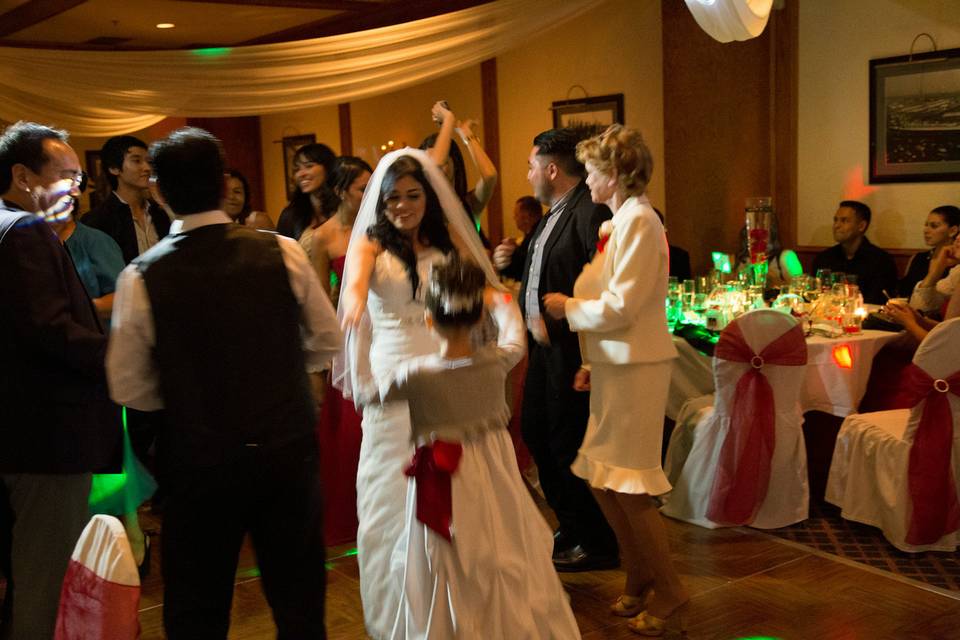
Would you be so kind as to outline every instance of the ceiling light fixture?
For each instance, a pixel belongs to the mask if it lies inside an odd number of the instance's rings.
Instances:
[[[155,25],[157,29],[171,29],[177,26],[173,23],[159,23]]]

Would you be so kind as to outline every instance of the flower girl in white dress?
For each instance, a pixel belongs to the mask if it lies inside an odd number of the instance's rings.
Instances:
[[[568,600],[551,562],[552,534],[522,482],[507,427],[509,411],[505,396],[505,377],[522,356],[525,346],[518,308],[509,295],[486,287],[485,273],[478,265],[453,253],[433,266],[425,293],[426,323],[440,341],[439,353],[404,361],[379,386],[382,401],[405,400],[409,404],[415,452],[405,472],[409,477],[406,505],[403,589],[391,637],[409,639],[539,639],[562,640],[580,637]],[[486,307],[500,329],[497,344],[475,349],[473,335]]]

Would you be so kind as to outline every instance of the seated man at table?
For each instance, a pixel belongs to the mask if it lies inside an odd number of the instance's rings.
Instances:
[[[898,275],[895,263],[891,255],[870,242],[865,235],[871,221],[871,209],[865,204],[859,201],[845,200],[840,203],[833,221],[833,235],[837,244],[817,255],[813,264],[814,273],[820,269],[828,269],[832,271],[855,275],[865,303],[872,304],[883,304],[887,298],[884,294],[884,289],[892,295],[898,284]]]
[[[689,253],[685,250],[672,244],[668,244],[669,254],[669,276],[675,276],[680,282],[692,278],[692,276]],[[666,230],[665,220],[661,211],[657,207],[652,207]]]

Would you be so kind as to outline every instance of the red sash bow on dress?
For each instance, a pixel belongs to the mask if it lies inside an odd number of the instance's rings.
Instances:
[[[450,542],[451,541],[450,524],[452,517],[451,474],[457,470],[462,453],[462,445],[457,442],[449,442],[437,440],[431,445],[422,446],[417,448],[410,464],[403,472],[408,476],[415,477],[417,506],[416,516],[418,520]]]
[[[762,371],[763,365],[803,366],[807,361],[807,350],[802,330],[798,324],[773,341],[757,356],[746,342],[739,323],[734,322],[722,333],[715,350],[715,357],[731,361],[751,363],[752,368],[742,375],[737,384],[733,398],[730,427],[722,446],[717,471],[711,492],[707,518],[719,524],[740,525],[752,523],[767,493],[771,470],[771,461],[775,445],[775,419],[776,411],[772,387]]]
[[[960,370],[945,379],[935,380],[915,363],[905,369],[902,393],[912,407],[922,401],[927,400],[909,452],[908,487],[912,508],[906,541],[913,545],[932,544],[945,535],[960,529],[960,510],[951,462],[953,447],[953,418],[947,393],[960,394]]]

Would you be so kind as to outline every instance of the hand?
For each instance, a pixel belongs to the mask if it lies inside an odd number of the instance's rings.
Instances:
[[[308,374],[310,380],[311,388],[315,403],[318,409],[319,410],[323,403],[325,398],[327,386],[327,376],[326,372],[312,372]]]
[[[431,113],[433,121],[439,125],[443,123],[448,118],[454,117],[453,113],[447,106],[445,101],[438,101],[431,107]]]
[[[517,248],[516,241],[512,238],[506,238],[494,251],[492,259],[495,267],[501,270],[506,268],[510,265],[513,255]]]
[[[546,314],[555,319],[560,320],[566,318],[565,309],[565,303],[569,296],[561,293],[548,293],[542,297]]]
[[[590,370],[584,368],[580,368],[575,375],[573,383],[573,389],[576,391],[591,391],[591,374]]]
[[[943,271],[957,264],[958,258],[953,255],[952,249],[952,245],[937,247],[929,265],[928,273],[939,278]]]
[[[78,192],[74,192],[74,181],[70,179],[62,179],[45,188],[40,186],[34,187],[31,194],[38,209],[37,214],[50,224],[56,224],[68,221],[76,205],[76,201],[73,194]]]
[[[465,141],[472,138],[476,139],[477,137],[474,129],[477,125],[476,121],[472,119],[467,119],[457,123],[456,127],[462,139]]]
[[[907,305],[897,302],[888,301],[888,303],[880,310],[895,322],[905,327],[912,325],[919,325],[919,316],[915,309]]]

